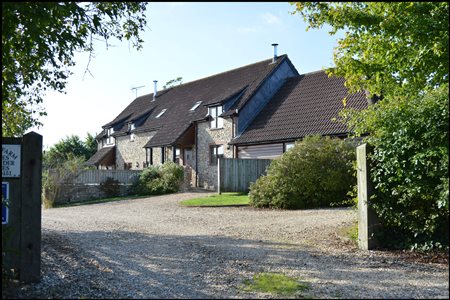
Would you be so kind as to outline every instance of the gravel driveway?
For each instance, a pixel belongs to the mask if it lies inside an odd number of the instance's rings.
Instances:
[[[42,223],[42,282],[23,286],[17,297],[42,298],[277,298],[271,294],[245,291],[242,287],[244,282],[258,272],[280,272],[300,279],[311,287],[294,297],[325,298],[449,298],[449,264],[421,262],[401,253],[374,251],[363,252],[358,250],[336,234],[339,228],[353,223],[356,219],[356,213],[350,209],[323,209],[300,211],[261,210],[245,207],[196,208],[178,206],[179,201],[207,194],[192,193],[181,193],[172,195],[105,203],[43,210]]]

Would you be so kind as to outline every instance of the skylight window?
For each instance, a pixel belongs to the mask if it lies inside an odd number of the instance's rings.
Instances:
[[[197,101],[194,105],[190,110],[190,111],[194,111],[199,107],[202,102],[203,101]]]
[[[157,118],[159,118],[165,113],[167,109],[163,109],[156,117]]]

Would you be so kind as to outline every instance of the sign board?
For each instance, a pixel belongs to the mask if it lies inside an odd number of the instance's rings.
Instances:
[[[8,224],[9,214],[9,209],[5,204],[8,204],[9,202],[9,183],[7,182],[2,182],[2,198],[3,200],[4,198],[6,203],[2,200],[2,225],[7,224]]]
[[[20,173],[21,171],[21,145],[17,144],[2,144],[2,178],[18,178],[22,175]]]

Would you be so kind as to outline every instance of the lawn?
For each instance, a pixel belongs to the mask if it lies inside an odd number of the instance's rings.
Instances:
[[[280,273],[260,273],[254,275],[253,280],[248,280],[244,281],[244,285],[243,289],[249,291],[257,291],[275,294],[281,296],[291,296],[296,295],[295,299],[296,298],[308,298],[301,294],[301,292],[307,291],[310,287],[308,283],[301,282],[296,278],[292,278]]]
[[[179,203],[183,206],[226,206],[245,205],[249,205],[249,198],[247,194],[241,193],[222,193],[221,195],[217,194],[204,197],[185,200]]]

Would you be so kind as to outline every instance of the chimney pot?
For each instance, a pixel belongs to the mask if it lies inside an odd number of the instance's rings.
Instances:
[[[277,48],[278,44],[277,43],[273,43],[272,45],[274,48],[274,54],[272,63],[275,63],[277,59]]]
[[[152,81],[154,82],[154,87],[153,100],[151,101],[155,101],[156,100],[157,92],[157,80]]]

